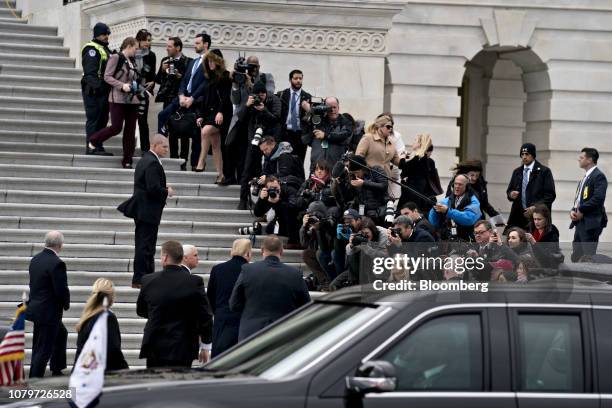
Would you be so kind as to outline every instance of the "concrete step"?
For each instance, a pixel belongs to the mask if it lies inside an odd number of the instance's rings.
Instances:
[[[47,153],[56,154],[83,154],[84,148],[84,136],[80,135],[76,135],[76,137],[72,140],[76,143],[68,144],[59,144],[52,140],[47,141],[49,142],[31,143],[21,142],[17,143],[13,142],[0,142],[0,151],[9,152]],[[105,150],[119,157],[122,157],[122,147],[117,145],[116,141],[109,146],[105,145]],[[137,149],[136,153],[139,153]]]
[[[134,245],[134,232],[92,231],[66,230],[63,233],[66,244],[86,244],[109,245],[119,244],[122,245]],[[179,233],[159,233],[157,242],[161,243],[170,240],[174,240],[184,243],[188,243],[200,247],[219,247],[230,248],[234,240],[240,238],[248,238],[248,236],[242,236],[237,234],[201,234]],[[4,229],[0,235],[0,242],[19,242],[23,243],[42,242],[47,231],[38,229]],[[265,236],[264,235],[255,237],[254,247],[259,247]],[[16,269],[11,267],[5,267],[5,269]]]
[[[14,74],[0,74],[0,84],[5,85],[21,86],[44,87],[54,87],[66,89],[76,90],[80,91],[81,87],[80,78],[75,78],[53,77],[48,74],[45,76],[30,76]],[[46,105],[49,107],[53,105]]]
[[[45,45],[58,47],[62,47],[64,43],[63,38],[53,35],[27,34],[11,32],[0,29],[0,37],[4,43],[8,42],[23,45]],[[0,9],[0,17],[4,17],[3,11],[8,11],[8,9]]]
[[[82,149],[77,153],[70,154],[82,154],[84,150],[85,142],[84,122],[82,132],[72,133],[63,133],[41,132],[6,130],[0,130],[0,142],[16,144],[18,146],[22,143],[52,144],[78,146]],[[110,139],[105,143],[105,147],[113,147],[122,148],[122,135],[118,135]],[[20,151],[28,151],[30,150],[26,149]],[[6,150],[0,149],[1,152]]]
[[[72,205],[54,205],[20,204],[0,203],[0,213],[4,216],[33,217],[86,218],[91,220],[106,219],[118,219],[131,221],[118,212],[115,206],[94,206]],[[163,214],[163,221],[183,221],[187,220],[195,222],[221,222],[230,220],[236,223],[244,223],[249,224],[253,221],[253,217],[249,211],[236,210],[175,208],[165,208]]]
[[[39,120],[33,119],[27,121],[27,130],[37,132],[42,131],[62,133],[75,133],[80,131],[84,132],[85,120],[76,122],[61,121]],[[23,119],[11,118],[8,119],[0,118],[0,129],[7,131],[18,131],[26,126],[25,125]]]
[[[125,217],[121,219],[66,218],[52,217],[36,217],[8,216],[2,215],[0,218],[0,229],[29,229],[52,230],[75,230],[106,231],[129,232],[134,230],[134,224],[132,220]],[[248,226],[252,223],[222,222],[202,222],[180,221],[162,221],[160,228],[161,233],[186,233],[237,234],[239,227]]]
[[[65,47],[62,45],[57,46],[28,44],[14,43],[7,42],[4,37],[0,37],[0,54],[5,54],[9,53],[13,55],[32,55],[48,57],[67,57],[69,54],[69,48]]]
[[[122,319],[137,319],[142,321],[141,332],[142,334],[146,320],[137,316],[135,303],[130,302],[126,303],[116,300],[112,307],[113,312],[115,313],[120,320],[121,327],[123,328]],[[76,323],[80,317],[85,304],[84,302],[71,302],[71,306],[69,310],[63,312],[63,317],[75,319],[75,323],[70,326],[65,326],[73,331]],[[4,316],[14,316],[16,303],[21,300],[5,301],[6,297],[2,297],[3,301],[0,302],[0,313]],[[136,292],[139,290],[130,288],[129,289]],[[31,328],[29,331],[26,326],[26,330],[31,332]],[[19,294],[19,299],[21,299],[21,294]]]
[[[97,193],[106,194],[132,194],[133,190],[133,181],[109,181],[81,179],[56,179],[52,178],[44,179],[37,177],[25,178],[27,177],[0,177],[0,189],[15,190],[52,191]],[[177,192],[180,191],[181,196],[199,196],[203,197],[210,196],[236,198],[239,194],[239,186],[232,186],[220,187],[214,184],[173,183],[173,187]],[[3,147],[0,142],[0,149]]]
[[[121,333],[121,346],[122,350],[139,350],[142,343],[142,334],[128,333]],[[71,332],[75,330],[75,326],[67,327],[69,331],[67,345],[67,349],[76,349],[77,332]],[[26,334],[26,348],[30,349],[32,346],[32,340],[33,334],[30,332]],[[121,321],[119,325],[121,331]]]
[[[4,18],[8,19],[11,18],[15,19],[19,18],[20,19],[22,17],[21,12],[21,10],[16,10],[15,5],[11,4],[11,8],[10,10],[7,6],[6,8],[6,3],[2,2],[4,3],[4,7],[0,8],[0,18]],[[17,17],[14,16],[16,15]]]
[[[16,97],[0,96],[0,108],[15,108],[24,109],[28,108],[33,109],[44,109],[53,108],[53,110],[79,111],[83,110],[83,103],[81,99],[71,100],[64,99],[44,98],[22,97]],[[2,75],[0,75],[0,83],[4,79]]]
[[[146,359],[138,359],[139,353],[139,349],[123,349],[122,351],[125,358],[129,367],[133,367],[146,365]],[[66,357],[68,365],[70,365],[74,362],[76,349],[67,349]],[[25,358],[25,364],[28,365],[30,364],[31,353],[31,349],[26,349]],[[69,371],[68,369],[64,370],[64,374],[68,375]]]
[[[118,205],[129,198],[130,194],[107,194],[85,193],[70,193],[50,191],[30,191],[8,190],[0,190],[0,202],[11,203],[81,205],[100,205],[107,206]],[[202,197],[176,196],[167,198],[166,208],[190,208],[213,209],[235,209],[239,202],[239,197]]]
[[[77,258],[61,257],[66,264],[67,270],[81,270],[93,273],[98,272],[133,272],[133,258],[127,258],[116,259],[106,258]],[[0,257],[2,268],[9,270],[27,270],[32,257],[23,257],[3,256]],[[208,274],[213,266],[217,265],[220,261],[201,260],[197,269],[198,273],[203,274]],[[305,271],[301,263],[286,263],[300,270]],[[156,259],[155,266],[155,271],[162,270],[159,259]],[[6,288],[0,284],[0,291]],[[179,242],[189,242],[187,239]],[[0,296],[0,299],[6,299],[6,297]],[[158,240],[160,243],[164,240]]]
[[[48,87],[50,86],[42,87],[23,86],[5,85],[0,85],[0,96],[23,97],[58,99],[74,101],[83,99],[80,90]],[[31,128],[26,129],[29,131],[35,130]],[[41,129],[42,132],[46,131],[45,129]],[[3,126],[2,130],[6,130]]]
[[[36,77],[45,76],[47,75],[53,77],[75,79],[80,79],[82,76],[82,70],[77,68],[63,68],[51,67],[29,66],[23,66],[8,63],[0,65],[0,75],[23,75]],[[40,36],[44,38],[59,38],[54,36]],[[22,37],[22,34],[17,35]]]
[[[0,107],[0,119],[14,120],[19,122],[22,126],[32,120],[49,121],[54,121],[62,123],[67,122],[85,122],[85,111],[67,111],[61,110],[39,109],[14,108]]]
[[[57,27],[33,25],[24,20],[17,20],[13,17],[14,18],[0,18],[0,31],[5,32],[18,33],[38,35],[46,35],[57,36]]]
[[[68,258],[89,258],[95,254],[96,258],[105,259],[130,259],[134,257],[134,247],[130,245],[107,245],[85,244],[66,244],[62,250],[61,256]],[[0,256],[17,257],[31,257],[42,251],[44,247],[42,243],[24,243],[2,242],[0,245]],[[221,262],[230,259],[230,248],[214,247],[197,247],[200,261],[210,261]],[[299,263],[302,261],[301,254],[302,250],[285,250],[283,253],[283,262]],[[261,252],[256,249],[253,253],[253,260],[261,260]],[[160,257],[161,246],[157,245],[155,259]],[[24,269],[22,274],[27,275],[27,269]],[[7,269],[0,265],[0,271]],[[199,272],[199,267],[195,270]]]
[[[0,64],[5,64],[9,63],[16,64],[20,64],[45,67],[46,66],[54,67],[75,68],[75,59],[68,57],[67,49],[65,49],[63,56],[42,54],[43,55],[36,54],[35,50],[21,50],[25,53],[14,53],[10,48],[0,51]]]
[[[53,174],[54,179],[76,179],[125,182],[126,181],[133,182],[134,175],[132,170],[116,168],[117,157],[110,157],[75,155],[45,155],[24,153],[6,152],[0,152],[0,174],[6,177],[21,177],[34,178],[43,175]],[[217,174],[207,172],[199,173],[188,171],[184,172],[178,170],[181,159],[162,159],[168,183],[172,184],[181,183],[194,183],[208,185],[213,183]],[[220,189],[231,188],[233,186],[216,186]],[[134,166],[140,158],[134,157]],[[54,165],[46,164],[55,161]],[[86,164],[88,167],[79,167]],[[62,165],[70,167],[60,167]]]

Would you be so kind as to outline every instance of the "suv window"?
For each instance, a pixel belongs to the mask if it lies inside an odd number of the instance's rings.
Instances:
[[[483,382],[482,332],[480,314],[458,314],[435,318],[425,323],[396,344],[380,358],[395,365],[397,380],[397,391],[436,390],[481,391]]]
[[[520,378],[520,391],[529,391],[584,392],[584,386],[583,346],[582,342],[580,317],[576,315],[545,315],[519,314],[518,319],[519,329]]]

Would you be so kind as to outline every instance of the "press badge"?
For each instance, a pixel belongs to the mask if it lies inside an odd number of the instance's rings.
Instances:
[[[583,191],[583,200],[586,200],[588,197],[588,186],[585,186],[584,190]]]
[[[327,149],[329,144],[327,140],[323,140],[321,143],[321,148],[323,149]]]
[[[365,206],[364,204],[360,204],[359,207],[359,215],[364,216],[365,214]]]
[[[456,236],[457,234],[457,228],[455,227],[451,227],[451,234],[452,236]]]

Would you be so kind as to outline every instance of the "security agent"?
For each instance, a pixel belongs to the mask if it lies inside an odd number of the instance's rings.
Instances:
[[[107,126],[109,115],[109,111],[108,98],[111,88],[103,79],[104,74],[109,57],[112,53],[108,47],[108,39],[111,32],[108,26],[104,23],[98,22],[93,29],[93,39],[84,45],[81,51],[82,60],[83,74],[81,81],[82,93],[86,116],[86,141],[85,145],[87,146],[91,135]],[[99,149],[104,155],[113,155],[110,153],[106,153],[101,145]]]
[[[290,87],[276,94],[281,99],[282,105],[281,117],[283,124],[282,140],[290,143],[294,152],[303,162],[306,154],[306,146],[302,141],[302,129],[306,127],[305,116],[310,110],[311,95],[302,88],[303,78],[303,71],[295,69],[289,73]]]

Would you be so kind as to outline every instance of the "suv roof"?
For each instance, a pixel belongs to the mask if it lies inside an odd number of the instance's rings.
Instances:
[[[325,302],[359,304],[366,306],[372,306],[393,303],[395,307],[401,309],[416,302],[434,302],[439,304],[454,303],[509,303],[553,303],[592,304],[595,297],[600,304],[603,299],[610,299],[606,303],[612,305],[612,286],[602,281],[581,278],[563,277],[551,277],[532,281],[527,284],[503,283],[489,282],[488,292],[474,292],[453,290],[445,291],[399,291],[395,293],[388,291],[374,291],[371,286],[366,285],[350,287],[319,297],[316,301]]]

